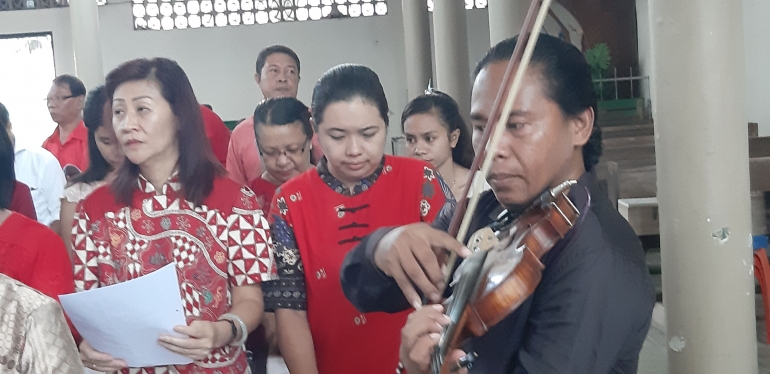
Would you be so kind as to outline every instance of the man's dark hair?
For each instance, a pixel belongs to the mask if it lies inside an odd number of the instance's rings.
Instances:
[[[70,184],[79,183],[90,183],[102,181],[113,168],[109,163],[102,155],[96,143],[96,138],[95,133],[101,126],[111,126],[111,124],[103,124],[103,116],[107,99],[106,91],[104,86],[100,85],[89,92],[85,104],[83,111],[83,121],[88,131],[88,142],[89,164],[87,169],[73,178]],[[112,107],[108,104],[107,111]]]
[[[57,77],[52,82],[57,85],[66,85],[69,89],[73,97],[83,96],[86,95],[86,89],[82,81],[76,77],[71,75],[64,74]]]
[[[299,57],[297,55],[293,50],[288,47],[281,45],[274,45],[263,49],[259,53],[256,62],[256,74],[261,75],[262,73],[262,69],[266,63],[266,59],[271,55],[277,53],[281,53],[285,54],[289,56],[295,61],[297,68],[297,75],[299,75],[301,70]]]
[[[11,203],[16,183],[14,164],[14,147],[7,131],[4,128],[0,130],[0,209],[8,209]]]
[[[0,104],[0,130],[4,130],[7,128],[8,124],[10,121],[9,113],[6,107],[1,103]]]
[[[206,134],[199,104],[194,94],[190,81],[181,67],[174,61],[164,58],[138,59],[123,63],[107,75],[106,80],[107,99],[111,101],[115,91],[121,84],[134,81],[151,80],[158,84],[163,97],[169,104],[176,120],[179,152],[178,169],[183,198],[198,206],[202,205],[204,200],[213,190],[215,177],[224,175],[225,171],[215,158]],[[127,159],[118,170],[112,188],[119,202],[130,206],[139,173],[139,166]]]
[[[387,128],[389,121],[389,109],[384,90],[376,73],[366,66],[351,64],[343,64],[334,67],[324,73],[315,86],[312,96],[312,115],[315,122],[316,130],[323,121],[323,115],[327,106],[336,102],[351,101],[355,99],[360,99],[375,106],[378,110]]]
[[[590,68],[581,52],[574,46],[555,37],[545,34],[540,34],[531,61],[531,68],[537,68],[545,83],[546,95],[559,106],[564,115],[570,117],[581,113],[588,108],[592,108],[595,114],[592,132],[587,142],[583,147],[583,158],[585,168],[588,172],[597,164],[602,153],[602,141],[601,130],[596,121],[597,105]],[[480,72],[490,63],[509,60],[517,43],[518,36],[504,40],[492,47],[477,64],[474,70],[473,77],[474,81]]]

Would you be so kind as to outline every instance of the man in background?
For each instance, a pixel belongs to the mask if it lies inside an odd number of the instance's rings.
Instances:
[[[296,98],[300,79],[300,61],[295,52],[286,46],[274,45],[264,49],[258,54],[254,78],[264,98],[289,97]],[[253,116],[250,116],[237,125],[232,132],[228,149],[226,167],[231,178],[242,185],[247,185],[262,174],[263,169],[254,131]],[[317,160],[321,158],[322,152],[315,139],[313,150]]]
[[[69,75],[61,75],[55,78],[46,99],[47,104],[52,120],[57,123],[57,127],[51,136],[45,140],[42,146],[53,154],[58,160],[68,177],[83,171],[88,167],[88,143],[87,136],[88,132],[82,120],[82,110],[84,105],[86,92],[84,84],[76,77]]]

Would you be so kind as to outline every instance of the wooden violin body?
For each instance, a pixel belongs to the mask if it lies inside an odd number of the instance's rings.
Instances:
[[[573,227],[580,213],[567,196],[567,192],[576,181],[567,181],[544,194],[515,220],[495,233],[489,227],[478,231],[469,240],[468,247],[478,250],[465,260],[455,274],[453,295],[447,300],[445,310],[451,321],[444,329],[433,357],[433,374],[447,374],[457,367],[457,363],[445,363],[444,358],[452,350],[458,348],[468,338],[482,335],[521,305],[534,291],[541,279],[544,266],[540,259],[561,240]]]

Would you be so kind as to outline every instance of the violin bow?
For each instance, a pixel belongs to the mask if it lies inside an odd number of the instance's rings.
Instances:
[[[541,30],[548,13],[552,0],[532,0],[520,34],[504,75],[503,81],[495,99],[490,116],[487,120],[480,144],[484,144],[487,149],[479,149],[475,156],[470,170],[480,170],[480,172],[470,172],[456,209],[449,226],[448,233],[462,243],[466,235],[474,212],[481,194],[481,189],[492,164],[496,150],[501,139],[514,104],[519,92]],[[458,260],[456,253],[451,252],[444,271],[445,285],[449,284],[454,269]],[[502,103],[506,90],[508,95],[506,99],[500,116],[495,123],[494,118]],[[518,69],[513,73],[518,62]],[[472,188],[472,193],[468,199]]]

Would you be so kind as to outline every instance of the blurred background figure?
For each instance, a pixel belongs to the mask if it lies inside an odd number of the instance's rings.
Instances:
[[[116,171],[124,161],[125,157],[115,134],[112,122],[111,104],[107,98],[104,86],[99,86],[89,92],[84,109],[83,120],[88,132],[89,166],[84,172],[72,178],[61,199],[61,221],[59,233],[67,247],[68,251],[72,257],[71,239],[72,225],[76,205],[95,189],[113,180]]]
[[[226,165],[228,148],[228,145],[230,141],[230,131],[220,117],[214,112],[210,105],[201,105],[200,107],[205,129],[206,135],[209,140],[213,152],[217,160],[224,166]]]
[[[283,97],[296,98],[300,79],[300,61],[296,53],[288,47],[280,45],[273,45],[260,51],[257,58],[254,79],[258,86],[264,99]],[[253,116],[244,120],[233,129],[229,146],[226,167],[231,178],[242,185],[248,185],[252,181],[260,177],[263,172],[263,166],[260,161],[260,155],[255,140]],[[314,137],[315,146],[314,150],[316,159],[320,159],[322,151]]]
[[[52,120],[57,123],[57,127],[51,136],[44,141],[43,147],[52,153],[58,160],[66,175],[70,177],[86,169],[88,165],[88,155],[87,132],[82,120],[82,110],[84,105],[86,90],[83,82],[73,76],[64,74],[55,78],[46,99],[47,104]]]
[[[14,157],[13,146],[7,132],[0,130],[0,272],[29,286],[57,300],[59,295],[74,292],[74,285],[72,268],[63,242],[51,229],[32,219],[9,209],[14,193],[19,190],[14,173]],[[31,207],[31,197],[29,197]]]
[[[37,219],[41,223],[51,227],[55,232],[59,229],[60,198],[63,192],[65,181],[65,176],[57,159],[48,151],[40,147],[33,147],[21,145],[16,139],[12,129],[9,112],[4,105],[0,102],[0,126],[6,129],[14,148],[14,164],[16,179],[29,187]]]

